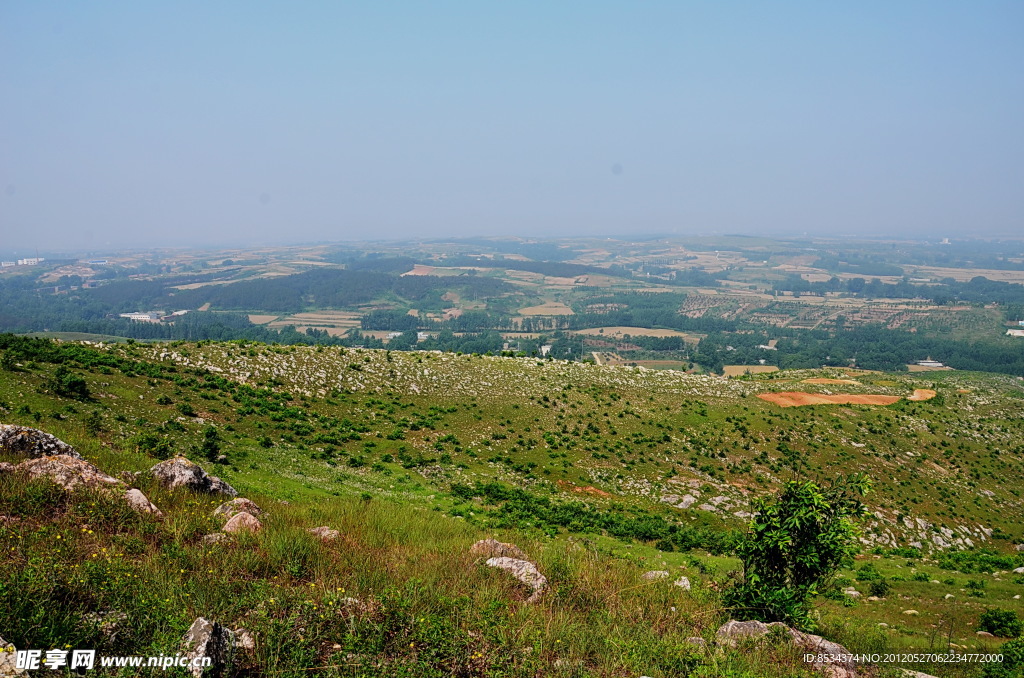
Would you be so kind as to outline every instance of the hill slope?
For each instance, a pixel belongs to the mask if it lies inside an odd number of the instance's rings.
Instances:
[[[863,470],[876,479],[867,544],[896,548],[874,564],[896,591],[884,601],[859,603],[842,595],[824,605],[823,627],[856,649],[935,646],[935,622],[954,625],[950,639],[969,647],[983,602],[1021,609],[1013,576],[978,575],[974,569],[1004,570],[1014,559],[943,561],[949,546],[986,545],[1008,554],[1021,537],[1021,388],[1013,378],[955,372],[921,375],[832,372],[784,372],[741,380],[524,359],[227,343],[92,347],[5,338],[0,393],[4,421],[46,429],[69,442],[108,473],[140,472],[174,453],[188,453],[268,510],[266,531],[226,544],[204,545],[201,537],[219,526],[209,513],[220,501],[164,490],[143,475],[136,482],[168,516],[160,522],[129,514],[105,497],[62,492],[0,475],[4,523],[5,599],[24,601],[0,614],[0,631],[40,647],[82,640],[135,653],[170,651],[195,616],[212,615],[263,634],[248,669],[266,671],[330,664],[341,675],[439,667],[437,675],[516,675],[589,672],[598,675],[723,675],[728,666],[762,675],[795,675],[802,669],[793,652],[783,649],[708,657],[684,639],[711,633],[729,614],[714,601],[736,561],[728,557],[735,533],[743,528],[748,497],[772,492],[785,479]],[[540,606],[526,605],[526,592],[467,552],[469,544],[492,533],[518,543],[550,578],[555,594]],[[755,396],[775,390],[899,396],[890,406],[846,405],[782,408]],[[81,615],[109,609],[129,615],[131,629],[112,639]],[[691,577],[693,591],[638,578],[651,568]],[[324,545],[304,531],[319,524],[341,530],[342,541]],[[984,600],[954,604],[969,581],[981,582]],[[351,596],[365,603],[361,614],[325,614]],[[929,401],[906,400],[917,388],[937,392]],[[40,626],[44,610],[60,610]],[[902,616],[912,605],[920,616]]]

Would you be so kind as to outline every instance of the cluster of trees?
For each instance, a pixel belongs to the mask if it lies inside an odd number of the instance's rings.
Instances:
[[[845,272],[868,276],[902,276],[904,272],[903,268],[897,265],[858,256],[848,256],[842,259],[833,255],[826,255],[821,257],[811,265],[830,271]]]
[[[968,342],[889,329],[878,325],[866,325],[834,334],[823,330],[777,330],[770,333],[761,331],[746,333],[713,333],[700,340],[693,359],[710,371],[721,371],[723,364],[756,364],[760,361],[786,369],[855,365],[867,369],[890,371],[906,370],[906,365],[930,356],[956,369],[997,372],[1024,376],[1024,342],[1008,340]],[[767,343],[770,338],[778,338],[775,351],[757,348]]]
[[[940,305],[954,302],[982,304],[986,303],[1017,304],[1024,303],[1024,285],[991,280],[979,275],[966,282],[959,282],[951,278],[944,279],[938,284],[914,284],[906,278],[894,284],[885,283],[878,279],[853,278],[845,280],[834,277],[827,281],[811,282],[794,273],[774,284],[773,291],[780,292],[806,293],[823,296],[828,293],[842,293],[864,298],[897,298],[926,299]]]

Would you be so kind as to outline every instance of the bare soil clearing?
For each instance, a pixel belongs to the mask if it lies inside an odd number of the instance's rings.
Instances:
[[[831,395],[800,392],[779,392],[775,393],[761,393],[757,397],[782,407],[790,407],[807,405],[836,404],[890,405],[900,400],[899,396],[863,394],[837,394]]]
[[[901,400],[901,396],[896,396],[876,394],[815,394],[803,392],[776,392],[757,394],[759,398],[782,407],[790,407],[807,405],[836,404],[890,405]],[[916,389],[912,395],[906,398],[911,401],[924,401],[936,397],[936,392],[929,389]]]
[[[550,302],[540,305],[518,309],[520,314],[526,316],[540,316],[563,315],[574,315],[573,310],[565,304],[557,302]]]

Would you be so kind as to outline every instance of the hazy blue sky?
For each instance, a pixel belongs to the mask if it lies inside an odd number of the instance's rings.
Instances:
[[[0,249],[275,242],[482,234],[536,235],[680,232],[934,233],[938,235],[1024,233],[1024,2],[720,2],[181,2],[60,2],[3,0],[0,11]]]

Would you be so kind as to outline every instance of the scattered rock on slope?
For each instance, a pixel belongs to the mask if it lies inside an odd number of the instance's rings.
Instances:
[[[339,531],[326,526],[321,526],[306,530],[323,541],[332,541],[338,538],[340,535]]]
[[[208,475],[200,466],[181,456],[158,463],[149,470],[159,482],[169,489],[184,487],[196,492],[212,494],[221,493],[233,497],[237,496],[237,491],[228,484],[217,477]]]
[[[157,517],[162,517],[163,513],[139,490],[135,488],[131,488],[125,492],[124,498],[131,507],[135,510],[144,513],[150,513]]]
[[[18,465],[18,469],[27,473],[30,478],[46,478],[66,489],[72,489],[80,485],[88,487],[107,487],[123,485],[120,481],[102,472],[94,465],[80,458],[60,455],[30,459]]]
[[[547,588],[547,579],[538,570],[534,564],[528,561],[506,557],[492,557],[486,561],[486,565],[508,571],[534,591],[527,602],[535,602]]]
[[[506,557],[521,560],[527,560],[527,556],[523,551],[513,544],[501,542],[492,538],[482,540],[478,541],[470,548],[470,552],[475,555],[493,557]]]
[[[36,429],[21,426],[0,424],[0,452],[34,458],[56,455],[61,455],[81,459],[81,455],[70,445],[52,435]]]
[[[224,533],[258,532],[262,529],[262,525],[256,517],[246,512],[239,512],[227,521],[223,529]]]
[[[229,674],[236,644],[234,632],[215,622],[199,617],[194,622],[183,638],[182,643],[182,652],[191,660],[207,657],[211,657],[211,666],[205,670],[200,666],[192,666],[187,669],[195,678],[218,678]]]
[[[220,518],[229,519],[239,513],[244,512],[256,517],[263,515],[264,511],[254,502],[249,499],[240,497],[231,500],[220,505],[214,510],[213,515]]]
[[[670,577],[670,572],[663,570],[658,570],[656,571],[648,571],[641,575],[642,579],[650,581],[657,580]]]

